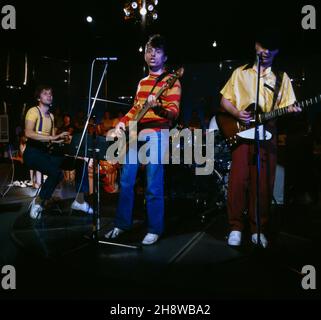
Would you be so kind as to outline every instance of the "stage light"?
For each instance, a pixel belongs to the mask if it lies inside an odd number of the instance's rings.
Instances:
[[[91,16],[87,16],[86,19],[86,20],[88,23],[92,23],[93,22],[93,18]]]
[[[147,13],[147,11],[145,7],[142,7],[140,10],[140,14],[143,16],[145,16]]]
[[[217,47],[217,42],[215,40],[213,43],[213,47]]]
[[[127,20],[132,20],[136,23],[141,23],[145,24],[146,23],[150,23],[158,18],[158,13],[156,9],[157,4],[158,6],[158,1],[156,0],[138,0],[134,1],[130,1],[126,2],[123,8],[124,14],[124,19]]]
[[[141,45],[139,48],[139,52],[143,52],[143,47]]]
[[[126,17],[130,16],[130,11],[126,8],[123,9]]]

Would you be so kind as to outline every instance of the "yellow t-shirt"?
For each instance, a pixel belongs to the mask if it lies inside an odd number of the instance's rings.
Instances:
[[[257,73],[256,65],[250,68],[246,68],[246,66],[242,66],[236,69],[235,69],[232,75],[220,93],[228,100],[239,110],[245,110],[250,104],[255,103],[256,99]],[[272,107],[276,77],[271,68],[267,68],[261,76],[260,79],[259,102],[263,112],[267,112],[271,111]],[[282,108],[293,104],[296,100],[290,79],[286,73],[284,73],[282,81],[276,102],[276,108]]]
[[[36,107],[33,107],[28,110],[25,119],[33,122],[36,124],[35,129],[35,130],[38,134],[47,135],[51,135],[52,133],[53,125],[54,121],[54,117],[50,112],[50,116],[46,116],[42,112],[42,120],[41,122],[39,111],[39,110],[41,110]]]

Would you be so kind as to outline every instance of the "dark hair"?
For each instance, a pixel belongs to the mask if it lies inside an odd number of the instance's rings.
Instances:
[[[167,55],[167,45],[165,40],[164,37],[159,34],[155,34],[151,36],[150,36],[146,44],[145,48],[147,48],[147,46],[150,46],[154,48],[158,48],[163,50],[165,55]]]
[[[271,50],[280,49],[281,43],[281,32],[282,31],[271,28],[270,29],[266,29],[258,30],[256,33],[255,38],[255,42],[259,43],[263,48]]]
[[[36,88],[34,96],[36,100],[40,98],[40,95],[43,90],[49,90],[53,91],[52,87],[48,85],[42,84],[40,86],[39,84]]]

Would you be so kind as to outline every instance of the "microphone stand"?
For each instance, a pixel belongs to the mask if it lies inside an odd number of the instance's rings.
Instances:
[[[260,138],[259,107],[259,97],[260,85],[261,63],[261,58],[262,60],[261,53],[257,55],[257,74],[256,95],[256,99],[254,108],[255,120],[255,134],[254,159],[256,166],[256,192],[255,211],[257,231],[257,243],[258,247],[261,247],[261,227],[260,204],[260,177],[261,173],[260,150]]]
[[[97,145],[96,132],[93,133],[92,146],[93,170],[93,178],[94,192],[93,211],[92,234],[92,239],[98,242],[98,232],[100,228],[100,214],[99,179],[99,161],[98,154],[100,150],[97,149]],[[85,156],[87,156],[87,139],[88,135],[87,131],[88,125],[96,103],[97,99],[102,83],[107,71],[108,64],[108,60],[105,60],[105,64],[96,93],[91,106],[90,107],[91,99],[89,99],[88,103],[87,118],[77,150],[76,157],[77,159],[82,143],[86,134],[85,147]],[[91,97],[93,74],[94,64],[97,59],[93,59],[91,67],[91,72],[89,90],[89,97]]]
[[[94,190],[93,213],[92,232],[91,237],[85,237],[91,239],[89,240],[94,240],[96,244],[103,244],[122,247],[127,248],[136,249],[140,249],[140,247],[135,245],[123,244],[115,242],[109,241],[105,241],[99,240],[98,233],[100,229],[100,197],[99,176],[100,172],[99,163],[99,153],[100,149],[97,148],[97,143],[96,130],[94,130],[92,143],[93,165]],[[91,72],[89,89],[88,102],[88,107],[86,124],[85,124],[79,144],[77,152],[76,157],[78,156],[81,145],[86,134],[85,149],[86,154],[87,152],[87,130],[90,119],[97,100],[98,95],[104,78],[107,71],[108,61],[114,61],[115,58],[96,58],[92,61]],[[94,98],[91,97],[92,86],[93,72],[95,61],[105,61],[105,66]],[[93,102],[91,106],[90,105],[91,99]]]

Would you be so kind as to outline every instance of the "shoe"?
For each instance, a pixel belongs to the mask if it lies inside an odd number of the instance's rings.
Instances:
[[[115,239],[121,235],[121,234],[125,231],[116,227],[115,227],[107,233],[105,234],[105,238],[110,239]]]
[[[26,180],[23,182],[27,185],[25,186],[32,187],[33,185],[33,184],[30,180]]]
[[[28,186],[22,181],[20,181],[20,187],[25,188]]]
[[[159,239],[159,235],[158,234],[148,233],[147,233],[142,242],[143,245],[150,245],[155,243]]]
[[[41,218],[41,214],[43,210],[43,207],[39,204],[35,203],[35,199],[34,201],[33,199],[30,211],[30,217],[33,219],[39,219]]]
[[[20,188],[20,181],[14,181],[13,184],[13,186],[19,186]]]
[[[93,210],[87,202],[81,203],[79,203],[79,202],[75,200],[75,202],[74,200],[71,206],[71,209],[75,210],[82,211],[89,214],[93,214]]]
[[[261,233],[260,236],[260,241],[263,248],[266,248],[268,246],[268,242],[264,234]],[[256,233],[252,234],[252,243],[253,243],[257,245],[258,243],[258,235],[259,234]]]
[[[231,231],[228,237],[228,245],[233,246],[240,246],[241,242],[242,233],[239,231]]]

